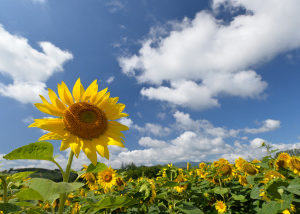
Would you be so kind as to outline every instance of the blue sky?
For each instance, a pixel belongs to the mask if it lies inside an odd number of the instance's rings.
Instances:
[[[259,158],[266,152],[258,146],[264,141],[281,150],[299,148],[300,126],[300,19],[299,15],[300,3],[296,0],[279,1],[269,0],[224,0],[204,1],[192,0],[188,1],[176,0],[90,0],[86,1],[74,0],[1,0],[0,5],[0,96],[1,110],[0,131],[1,157],[16,148],[36,141],[44,133],[35,128],[27,128],[34,118],[41,118],[47,116],[36,109],[32,103],[40,102],[38,94],[46,94],[47,87],[56,90],[57,83],[64,81],[71,88],[79,76],[85,88],[96,78],[101,88],[108,87],[113,97],[119,96],[119,102],[126,104],[126,111],[130,116],[120,121],[129,126],[130,130],[125,133],[126,149],[110,147],[111,156],[110,160],[98,159],[116,168],[122,163],[134,162],[138,165],[152,165],[163,163],[186,161],[209,161],[224,157],[232,161],[239,156],[250,159]],[[56,166],[44,161],[2,161],[3,168],[34,166],[52,168]],[[60,163],[65,164],[67,152],[59,152],[59,142],[52,141]],[[83,163],[90,163],[82,152],[74,164],[74,168],[80,168]]]

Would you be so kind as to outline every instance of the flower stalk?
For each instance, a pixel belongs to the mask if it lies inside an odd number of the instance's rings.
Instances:
[[[71,149],[69,156],[68,161],[65,172],[62,173],[63,178],[63,182],[69,182],[69,179],[71,168],[72,163],[74,155],[74,153]],[[63,193],[61,194],[60,195],[60,200],[58,213],[61,214],[63,214],[65,202],[67,198],[67,193]]]

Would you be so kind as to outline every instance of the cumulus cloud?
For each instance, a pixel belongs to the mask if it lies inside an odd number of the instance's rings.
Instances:
[[[267,84],[253,68],[260,64],[270,60],[278,54],[300,47],[300,20],[299,13],[300,5],[297,0],[280,1],[268,0],[264,1],[256,0],[213,0],[212,5],[213,12],[203,11],[198,12],[193,19],[185,18],[181,21],[173,21],[171,28],[166,35],[155,34],[151,31],[148,39],[144,40],[137,54],[119,57],[119,63],[124,74],[135,76],[139,83],[153,85],[145,87],[140,91],[142,95],[149,98],[168,102],[177,105],[184,106],[199,110],[219,106],[218,98],[223,95],[247,98],[254,98],[263,97]],[[236,15],[229,23],[216,19],[216,14],[221,5],[230,12],[242,7],[248,12]]]
[[[114,81],[115,77],[114,76],[112,76],[110,77],[105,81],[109,84],[112,83]]]
[[[51,43],[46,41],[38,43],[42,50],[42,52],[39,51],[30,46],[26,38],[16,35],[14,35],[5,30],[1,24],[0,27],[0,74],[8,78],[12,82],[8,83],[0,82],[0,95],[12,98],[23,103],[30,103],[39,101],[39,94],[46,95],[46,85],[45,83],[54,73],[63,71],[63,64],[67,61],[73,58],[71,53],[60,49]]]
[[[138,144],[144,147],[163,147],[167,145],[168,144],[164,141],[159,140],[155,140],[149,137],[143,137],[139,140]]]
[[[257,128],[247,128],[243,130],[247,133],[249,133],[254,134],[266,132],[272,131],[277,129],[280,128],[280,121],[278,120],[268,119],[264,121],[263,122],[263,123],[261,127]]]
[[[171,129],[167,127],[162,127],[161,125],[157,124],[150,123],[146,123],[143,127],[136,124],[135,123],[132,127],[136,130],[142,133],[146,134],[150,134],[156,136],[166,136],[170,134],[171,133]]]
[[[227,129],[222,127],[216,127],[207,120],[195,120],[191,119],[189,114],[183,112],[177,111],[173,115],[176,121],[176,125],[179,129],[184,130],[192,130],[198,133],[201,133],[201,135],[206,135],[216,137],[220,137],[224,138],[231,137],[236,137],[240,130],[231,129]]]

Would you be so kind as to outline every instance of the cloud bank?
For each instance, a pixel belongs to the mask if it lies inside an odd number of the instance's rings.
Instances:
[[[46,82],[54,73],[63,71],[63,64],[67,61],[73,58],[72,54],[68,51],[64,51],[49,42],[45,41],[38,43],[42,50],[42,52],[39,51],[30,46],[27,39],[18,35],[14,35],[5,30],[1,24],[0,27],[0,74],[9,79],[10,83],[6,83],[0,82],[0,95],[12,98],[23,103],[31,103],[39,101],[38,94],[47,95],[46,86]]]
[[[139,83],[152,85],[143,88],[140,94],[148,98],[163,101],[180,106],[201,110],[218,106],[220,105],[218,98],[222,96],[234,96],[244,98],[261,98],[264,94],[267,84],[254,69],[260,64],[269,61],[277,55],[300,47],[300,16],[298,12],[300,8],[299,1],[295,0],[282,1],[278,0],[213,0],[212,5],[212,12],[204,11],[198,12],[193,19],[185,18],[181,21],[171,21],[171,30],[157,28],[159,32],[154,33],[152,28],[148,38],[144,40],[137,54],[119,57],[119,63],[124,73],[135,77]],[[228,12],[235,11],[239,8],[244,8],[246,13],[237,15],[228,23],[216,18],[218,10],[223,5]],[[165,32],[162,36],[160,32]]]

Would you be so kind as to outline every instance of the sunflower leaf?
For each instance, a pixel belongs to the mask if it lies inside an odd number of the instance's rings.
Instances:
[[[91,164],[89,165],[86,171],[88,173],[95,173],[100,172],[108,168],[104,163],[99,163],[99,161],[96,165],[95,167],[93,164]]]
[[[18,148],[16,149],[4,156],[5,159],[10,160],[26,159],[37,160],[46,160],[53,161],[53,146],[51,143],[47,142],[36,142]]]

